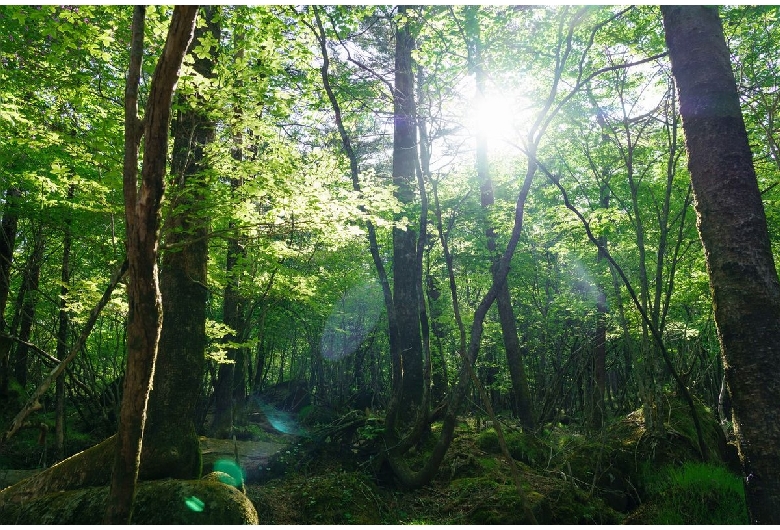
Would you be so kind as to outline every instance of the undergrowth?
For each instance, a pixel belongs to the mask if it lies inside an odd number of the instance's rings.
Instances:
[[[647,510],[645,524],[748,524],[749,522],[742,479],[719,465],[696,462],[685,462],[682,466],[669,465],[657,470],[646,469],[644,473],[644,487],[651,509]]]

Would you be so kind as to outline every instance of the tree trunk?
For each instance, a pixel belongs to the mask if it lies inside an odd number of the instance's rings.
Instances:
[[[109,524],[126,524],[130,521],[141,454],[148,398],[154,371],[162,320],[162,308],[157,273],[157,265],[161,202],[164,189],[172,97],[183,59],[193,35],[197,6],[178,6],[174,9],[165,45],[153,76],[143,124],[137,116],[137,102],[143,47],[145,8],[138,5],[134,10],[129,70],[125,94],[125,153],[123,170],[128,270],[128,303],[127,362],[111,486],[105,520]],[[142,136],[145,136],[140,188],[137,179],[139,151]]]
[[[508,284],[505,280],[498,288],[496,300],[508,368],[512,385],[512,408],[524,428],[528,430],[533,429],[534,423],[530,393],[523,363],[523,356]],[[496,263],[500,257],[497,252],[495,228],[491,225],[488,214],[494,203],[494,193],[492,179],[490,175],[486,131],[478,129],[476,141],[476,162],[477,176],[480,187],[480,201],[485,214],[485,232],[488,250],[491,257],[491,273],[495,275]],[[479,6],[467,6],[465,11],[470,67],[475,73],[477,109],[485,98],[486,76],[482,54],[482,46],[479,23],[477,13]]]
[[[67,357],[68,349],[67,339],[70,325],[70,321],[66,307],[66,297],[69,291],[70,273],[70,255],[72,243],[71,222],[69,218],[65,221],[63,240],[63,254],[61,272],[60,306],[58,314],[58,325],[56,355],[57,359],[62,360]],[[65,432],[65,382],[63,373],[56,379],[56,416],[55,425],[56,447],[56,456],[59,461],[65,458],[65,446],[64,442]],[[71,185],[68,192],[68,199],[72,201],[76,187]]]
[[[238,388],[245,388],[245,374],[243,369],[244,351],[228,347],[227,352],[228,363],[220,364],[214,392],[215,398],[215,414],[210,430],[214,437],[225,438],[232,432],[236,405],[245,400],[245,395],[238,395]],[[231,234],[228,239],[225,265],[226,279],[223,301],[223,322],[237,333],[226,336],[225,341],[238,342],[239,328],[244,326],[242,311],[242,297],[238,289],[238,271],[237,266],[241,257],[245,255],[245,249],[239,240],[235,225],[231,222],[230,226]],[[243,134],[239,131],[234,134],[233,159],[237,162],[243,161]],[[243,47],[244,36],[242,30],[235,33],[236,58],[240,60],[244,58]],[[243,183],[241,178],[230,177],[231,192],[235,195]],[[236,122],[240,123],[243,112],[241,104],[237,103],[233,114]]]
[[[25,267],[23,285],[19,292],[17,300],[18,323],[19,327],[18,333],[13,325],[11,335],[16,336],[20,339],[13,358],[15,380],[23,387],[27,384],[28,359],[29,343],[35,316],[41,267],[44,249],[44,237],[42,231],[39,227],[34,230],[32,248]]]
[[[199,97],[189,102],[180,97],[178,113],[172,127],[174,139],[171,167],[175,191],[164,227],[166,251],[163,255],[160,276],[164,315],[155,378],[149,406],[149,429],[144,441],[149,441],[143,454],[145,475],[152,477],[197,478],[201,472],[200,449],[194,421],[205,366],[208,240],[208,221],[199,207],[205,196],[207,184],[201,173],[206,166],[205,147],[214,140],[214,124],[208,117],[208,107],[204,100]],[[215,19],[219,8],[214,6],[204,6],[205,25],[196,28],[194,42],[210,33],[213,39],[219,39],[219,26]],[[195,59],[195,70],[207,77],[212,76],[214,59],[210,57]]]
[[[394,389],[402,391],[399,411],[401,419],[410,420],[414,417],[414,409],[421,405],[423,394],[423,361],[419,306],[421,271],[417,249],[417,233],[411,224],[403,228],[397,227],[393,229],[393,299],[398,333],[396,351],[400,353],[400,359],[396,359],[395,373],[400,376],[400,381],[394,381]],[[396,196],[402,205],[411,205],[415,197],[417,154],[416,114],[414,96],[414,75],[412,63],[412,52],[415,44],[410,21],[404,20],[399,22],[396,32],[395,80],[394,93],[394,113],[393,184],[397,187]],[[408,9],[404,6],[398,6],[398,17],[406,15]]]
[[[597,431],[603,426],[605,413],[606,359],[607,327],[607,318],[608,310],[605,286],[601,280],[597,280],[595,287],[596,307],[596,323],[592,346],[592,362],[590,367],[591,377],[591,392],[588,405],[587,418],[589,426],[592,430]],[[599,207],[606,210],[609,206],[610,193],[609,178],[609,173],[605,168],[601,168],[602,179],[599,190]],[[606,257],[602,248],[606,249],[608,244],[607,236],[602,234],[599,238],[600,245],[597,254],[597,270],[605,266]],[[603,115],[600,109],[597,109],[598,121],[602,131],[601,142],[605,143],[609,141]]]
[[[717,8],[696,6],[662,6],[667,45],[678,90],[700,236],[704,247],[713,298],[714,313],[728,388],[733,400],[733,418],[745,480],[746,494],[751,522],[763,524],[780,523],[780,517],[780,405],[780,284],[773,259],[766,221],[727,47]]]
[[[15,246],[18,221],[17,207],[16,203],[21,194],[20,190],[16,188],[11,188],[6,191],[3,217],[0,223],[0,333],[6,333],[5,311],[10,290],[10,274]],[[8,396],[9,370],[9,358],[11,342],[5,341],[0,346],[0,401]]]

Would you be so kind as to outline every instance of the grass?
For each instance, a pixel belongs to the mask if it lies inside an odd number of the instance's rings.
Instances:
[[[680,466],[666,466],[657,471],[645,471],[645,491],[653,508],[648,514],[648,524],[745,524],[749,522],[742,479],[721,466],[712,464],[696,462],[687,462]]]

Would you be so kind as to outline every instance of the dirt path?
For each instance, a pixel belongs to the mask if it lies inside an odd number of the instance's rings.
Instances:
[[[288,447],[290,442],[281,441],[277,442],[263,441],[236,441],[201,437],[200,442],[203,461],[203,474],[212,471],[215,461],[224,460],[236,461],[236,451],[238,455],[238,464],[242,468],[246,482],[254,482],[261,476],[269,461],[274,455]]]

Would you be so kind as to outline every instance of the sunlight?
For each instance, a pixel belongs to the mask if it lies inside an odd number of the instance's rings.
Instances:
[[[476,133],[484,135],[490,140],[500,140],[513,136],[515,131],[513,101],[509,97],[502,95],[486,96],[482,101],[477,101],[472,109],[476,126]]]
[[[528,99],[518,95],[504,92],[488,94],[484,98],[475,100],[468,110],[466,116],[468,127],[473,135],[481,134],[487,139],[490,151],[494,153],[518,153],[514,145],[522,144],[524,137],[534,118],[534,109],[532,104]]]

